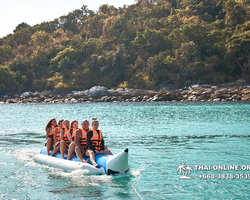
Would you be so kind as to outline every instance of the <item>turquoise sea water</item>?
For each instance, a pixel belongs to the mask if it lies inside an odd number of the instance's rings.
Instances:
[[[196,171],[195,165],[215,166],[220,165],[250,165],[249,155],[250,143],[250,104],[236,103],[83,103],[81,104],[11,104],[0,105],[0,194],[0,199],[141,199],[136,192],[144,199],[247,199],[250,195],[250,170],[238,171]],[[84,175],[80,170],[69,173],[54,168],[43,166],[34,162],[34,157],[45,144],[45,133],[44,129],[47,122],[51,117],[73,120],[90,119],[95,116],[99,119],[105,142],[113,153],[117,153],[129,147],[129,158],[130,172],[124,175],[112,176],[103,175],[99,176]],[[187,180],[178,179],[182,174],[176,171],[180,163],[185,163],[193,168],[190,175],[193,179]],[[205,174],[215,175],[220,178],[205,179],[198,177]],[[222,174],[233,174],[234,177],[222,179]],[[235,175],[242,174],[241,179]]]

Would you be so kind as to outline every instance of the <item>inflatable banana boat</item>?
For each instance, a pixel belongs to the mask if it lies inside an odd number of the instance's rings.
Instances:
[[[125,150],[119,153],[112,155],[106,155],[104,154],[96,155],[96,163],[99,164],[99,168],[94,167],[90,161],[89,158],[84,160],[89,160],[89,163],[83,163],[75,156],[69,160],[67,160],[67,155],[66,155],[64,160],[59,152],[54,156],[47,156],[47,151],[45,148],[41,150],[40,154],[36,155],[34,159],[37,163],[45,165],[52,167],[59,168],[65,171],[71,171],[81,169],[85,171],[85,173],[90,174],[100,175],[105,174],[110,175],[112,174],[125,173],[129,171],[128,160],[128,149]]]

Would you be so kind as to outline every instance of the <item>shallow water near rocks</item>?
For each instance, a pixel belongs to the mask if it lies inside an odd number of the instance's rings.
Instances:
[[[250,176],[238,178],[213,178],[205,179],[198,176],[210,174],[218,176],[222,174],[250,174],[250,170],[240,171],[197,171],[194,165],[205,165],[209,166],[220,165],[250,165],[249,157],[250,137],[250,104],[236,103],[176,103],[161,102],[157,103],[96,103],[62,104],[6,104],[0,105],[0,134],[1,138],[0,145],[0,199],[140,199],[139,195],[144,199],[245,199],[249,197]],[[96,117],[100,120],[100,128],[103,132],[105,143],[113,153],[117,153],[129,147],[129,157],[130,173],[114,176],[91,176],[80,170],[68,173],[57,169],[41,165],[34,162],[34,157],[45,144],[45,126],[48,120],[54,117],[58,119],[80,120]],[[183,162],[194,170],[189,175],[192,179],[186,180],[178,179],[184,174],[177,172],[177,167]]]

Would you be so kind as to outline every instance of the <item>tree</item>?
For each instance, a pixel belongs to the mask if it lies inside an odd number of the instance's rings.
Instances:
[[[21,23],[17,25],[17,26],[13,31],[14,33],[24,28],[30,27],[30,25],[24,22]]]
[[[7,67],[9,66],[0,66],[0,81],[1,79],[0,86],[0,92],[4,94],[13,94],[13,93],[21,91],[22,87],[22,86],[16,79],[16,74]]]

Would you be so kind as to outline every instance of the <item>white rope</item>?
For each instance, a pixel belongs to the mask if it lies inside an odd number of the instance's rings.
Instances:
[[[141,200],[144,200],[136,189],[131,180],[130,177],[128,177],[130,181],[129,182],[136,193]]]

